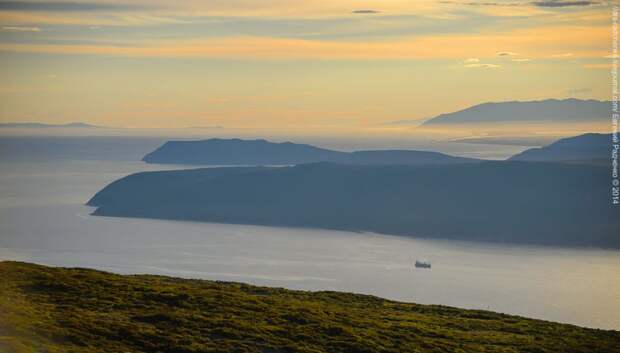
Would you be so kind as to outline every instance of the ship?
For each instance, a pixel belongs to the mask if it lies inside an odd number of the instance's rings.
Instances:
[[[416,260],[415,263],[415,267],[417,268],[421,268],[430,269],[431,267],[431,266],[430,262],[420,261]]]

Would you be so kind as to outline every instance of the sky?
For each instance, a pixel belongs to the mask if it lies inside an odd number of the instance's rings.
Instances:
[[[508,0],[416,0],[315,1],[305,0],[195,0],[173,1],[153,0],[9,1],[0,1],[0,122],[27,122],[64,123],[78,121],[113,127],[157,128],[212,127],[223,128],[354,132],[365,129],[387,129],[391,121],[409,120],[418,121],[485,102],[574,97],[605,100],[610,98],[611,1],[546,0],[534,1]]]

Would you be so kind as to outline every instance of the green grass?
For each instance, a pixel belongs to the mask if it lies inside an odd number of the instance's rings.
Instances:
[[[141,275],[125,276],[84,269],[55,268],[16,262],[0,262],[0,352],[318,352],[620,352],[620,332],[581,328],[576,326],[529,319],[490,312],[396,302],[370,296],[333,292],[307,292],[254,286],[242,284]]]

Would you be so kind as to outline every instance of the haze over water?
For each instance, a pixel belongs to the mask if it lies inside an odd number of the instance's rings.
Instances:
[[[45,153],[25,153],[19,158],[10,158],[5,147],[0,155],[0,260],[20,260],[52,265],[87,267],[122,273],[151,273],[193,278],[224,280],[308,290],[337,290],[371,294],[404,301],[484,309],[592,327],[620,329],[620,251],[612,250],[500,245],[468,242],[434,241],[374,234],[366,234],[310,229],[297,229],[117,218],[94,217],[89,215],[92,209],[82,205],[95,193],[111,181],[136,171],[166,169],[183,167],[150,165],[138,161],[141,155],[161,142],[157,139],[95,139],[77,148],[84,140],[67,138]],[[430,261],[434,267],[430,270],[414,269],[413,262],[417,259]],[[19,140],[0,139],[3,147]]]

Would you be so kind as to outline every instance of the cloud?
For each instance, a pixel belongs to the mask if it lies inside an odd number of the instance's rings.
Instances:
[[[498,52],[497,55],[500,56],[516,56],[517,54],[513,52]]]
[[[531,59],[525,58],[515,58],[511,59],[511,61],[516,62],[527,62],[531,61]]]
[[[580,7],[601,4],[597,1],[585,0],[553,0],[531,1],[516,1],[510,2],[488,1],[466,1],[462,2],[446,0],[439,2],[445,4],[454,4],[471,6],[490,7],[522,7],[529,6],[553,8],[568,7]]]
[[[553,54],[552,57],[559,58],[564,58],[571,57],[575,54],[571,53],[562,53],[558,54]]]
[[[245,18],[250,17],[267,19],[282,18],[301,18],[305,19],[314,18],[322,19],[329,18],[341,18],[345,15],[353,13],[369,15],[386,12],[400,15],[415,14],[420,16],[443,13],[437,6],[428,6],[436,0],[406,1],[367,0],[362,6],[357,0],[343,0],[331,2],[322,2],[314,0],[269,0],[265,1],[249,0],[186,0],[177,2],[166,0],[11,0],[0,0],[0,11],[25,12],[53,12],[57,13],[68,12],[91,12],[95,13],[132,11],[137,10],[151,10],[165,13],[170,16],[189,17],[222,17]]]
[[[599,4],[599,2],[595,1],[574,1],[552,0],[547,0],[545,1],[536,1],[532,2],[533,5],[539,7],[549,7],[553,8],[564,7],[574,7],[589,6]]]
[[[382,12],[377,10],[364,9],[362,10],[355,10],[351,12],[354,14],[377,14]]]
[[[507,7],[522,6],[526,4],[522,2],[500,2],[478,1],[464,1],[466,2],[453,1],[445,0],[447,1],[442,1],[439,3],[446,4],[464,5],[469,6],[485,6],[496,7],[494,6],[501,7]]]
[[[40,28],[36,27],[13,26],[12,26],[4,26],[0,29],[3,31],[12,32],[40,32],[41,30]]]
[[[9,52],[48,53],[83,55],[98,55],[132,57],[201,57],[279,60],[300,59],[392,59],[396,60],[415,59],[447,59],[459,61],[463,58],[478,59],[465,62],[463,64],[478,64],[486,58],[497,58],[497,47],[510,47],[521,53],[532,53],[532,59],[549,58],[562,53],[560,58],[567,55],[566,49],[573,50],[572,58],[600,58],[609,53],[608,45],[609,29],[605,26],[584,28],[580,26],[574,27],[539,27],[501,32],[493,31],[486,33],[447,35],[416,36],[393,38],[386,40],[356,40],[348,41],[295,39],[264,36],[235,36],[186,39],[172,38],[130,39],[120,39],[113,44],[108,41],[89,43],[61,44],[57,42],[45,43],[32,43],[0,42],[0,51]]]
[[[26,12],[30,11],[35,12],[83,12],[106,11],[130,11],[146,9],[150,7],[117,3],[101,2],[91,2],[85,3],[58,1],[43,1],[39,2],[19,1],[0,1],[0,11],[19,11]]]
[[[475,64],[468,64],[464,65],[464,67],[469,68],[478,68],[493,69],[501,67],[501,65],[492,64],[484,63],[477,63]]]
[[[464,63],[479,63],[480,61],[480,59],[476,58],[469,58],[465,60],[464,59]]]

